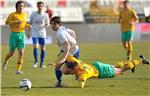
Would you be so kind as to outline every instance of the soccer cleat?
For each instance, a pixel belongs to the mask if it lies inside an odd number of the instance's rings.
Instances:
[[[58,87],[62,87],[62,86],[61,82],[57,82],[55,86],[55,87],[60,88]]]
[[[135,68],[134,66],[131,70],[132,74],[133,73],[135,72]]]
[[[134,61],[130,61],[132,62],[134,66],[131,70],[132,73],[136,72],[135,71],[135,65]]]
[[[5,72],[7,69],[7,64],[3,64],[2,67],[2,68]]]
[[[16,71],[16,74],[25,74],[21,71]]]
[[[129,55],[127,58],[127,61],[131,61],[132,59]]]
[[[142,55],[139,55],[139,57],[142,61],[143,64],[145,64],[149,65],[150,63],[147,59],[144,59],[146,58]]]
[[[47,66],[41,65],[40,64],[40,68],[45,69],[46,67]]]
[[[33,68],[37,68],[38,63],[37,62],[33,64]]]

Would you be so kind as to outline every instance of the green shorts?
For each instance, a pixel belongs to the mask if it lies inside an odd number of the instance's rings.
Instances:
[[[9,50],[11,51],[15,51],[16,47],[17,49],[21,49],[25,48],[25,43],[26,37],[25,36],[25,32],[11,32],[9,39]]]
[[[134,32],[130,31],[126,31],[128,32],[122,32],[122,34],[121,38],[122,42],[128,41],[132,41],[134,36]]]
[[[105,64],[101,62],[96,61],[96,62],[93,63],[93,67],[94,65],[95,67],[98,71],[99,72],[99,76],[97,77],[102,78],[110,78],[115,76],[115,70],[113,66],[108,64]]]

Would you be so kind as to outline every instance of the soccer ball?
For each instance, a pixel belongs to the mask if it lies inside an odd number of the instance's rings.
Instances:
[[[30,80],[28,79],[22,79],[21,81],[20,79],[19,85],[20,89],[24,91],[27,91],[31,89],[32,84]]]

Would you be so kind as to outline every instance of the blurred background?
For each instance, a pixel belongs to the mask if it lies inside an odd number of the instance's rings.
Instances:
[[[68,27],[76,31],[77,35],[77,38],[78,42],[82,43],[109,42],[120,42],[121,34],[120,28],[120,24],[118,22],[118,13],[119,11],[122,7],[122,2],[125,0],[42,0],[45,4],[45,12],[48,8],[52,10],[52,16],[60,16],[66,27]],[[130,0],[132,8],[134,8],[139,18],[139,23],[135,24],[135,36],[134,41],[150,41],[150,0]],[[9,31],[9,27],[5,25],[5,21],[9,13],[15,11],[15,3],[19,0],[0,0],[0,9],[1,9],[0,13],[1,37],[1,43],[3,44],[7,44],[8,42]],[[24,11],[28,14],[28,19],[32,12],[37,10],[36,5],[36,3],[41,0],[23,0],[26,2],[26,6]],[[56,40],[54,34],[56,33],[52,32],[52,31],[50,27],[48,27],[47,30],[48,35],[47,39],[47,43],[56,43]],[[27,43],[30,44],[32,43],[30,39],[27,39]]]

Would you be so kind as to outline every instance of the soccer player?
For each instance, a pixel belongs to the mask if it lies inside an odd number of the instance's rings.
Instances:
[[[54,17],[52,17],[50,22],[52,29],[52,30],[56,32],[57,43],[60,48],[61,52],[58,54],[58,58],[55,63],[56,63],[55,72],[56,77],[58,82],[56,83],[56,87],[61,87],[62,79],[61,81],[62,73],[61,68],[64,63],[68,64],[66,63],[68,63],[66,60],[67,57],[70,56],[75,56],[73,57],[78,58],[80,53],[80,50],[76,40],[76,35],[74,31],[63,26],[60,17],[56,16]]]
[[[45,53],[46,43],[45,45],[46,35],[46,27],[49,26],[49,19],[48,14],[43,11],[44,5],[45,4],[41,1],[37,2],[37,5],[38,11],[34,12],[31,14],[29,23],[32,25],[31,32],[33,43],[34,49],[33,47],[33,52],[35,61],[34,62],[33,67],[36,68],[38,64],[38,44],[39,44],[41,49],[40,60],[40,68],[46,68],[46,66],[44,66]]]
[[[25,27],[29,27],[29,26],[26,22],[27,17],[26,13],[23,12],[23,10],[25,6],[24,2],[22,1],[18,1],[15,6],[16,8],[16,12],[11,13],[8,17],[6,21],[6,25],[9,25],[11,31],[9,41],[9,52],[5,57],[4,64],[2,66],[3,70],[6,70],[8,62],[8,61],[10,58],[11,57],[12,57],[14,53],[16,48],[18,49],[18,53],[19,57],[18,55],[17,67],[16,74],[22,74],[23,72],[21,70],[23,62],[23,58],[25,45]]]
[[[71,56],[69,56],[68,55],[67,60],[69,63],[64,65],[62,69],[63,74],[66,75],[73,74],[71,75],[75,74],[77,76],[80,83],[80,87],[82,88],[84,87],[87,80],[87,79],[92,78],[111,78],[124,73],[125,71],[135,68],[137,65],[142,63],[143,64],[147,64],[148,66],[149,62],[149,61],[145,59],[145,58],[142,54],[141,56],[140,54],[139,59],[131,60],[133,61],[123,62],[119,62],[115,65],[106,64],[99,61],[97,61],[92,64],[88,64],[77,59]]]
[[[132,42],[134,35],[134,31],[133,33],[134,29],[134,23],[137,22],[138,22],[138,17],[134,10],[132,8],[131,10],[130,3],[128,0],[126,0],[123,2],[124,8],[120,11],[119,16],[119,21],[121,24],[121,28],[122,34],[121,39],[122,37],[122,43],[124,47],[127,52],[127,60],[131,60],[132,58]]]
[[[46,13],[48,13],[49,19],[51,19],[53,14],[52,8],[51,10],[48,4],[46,7]]]

